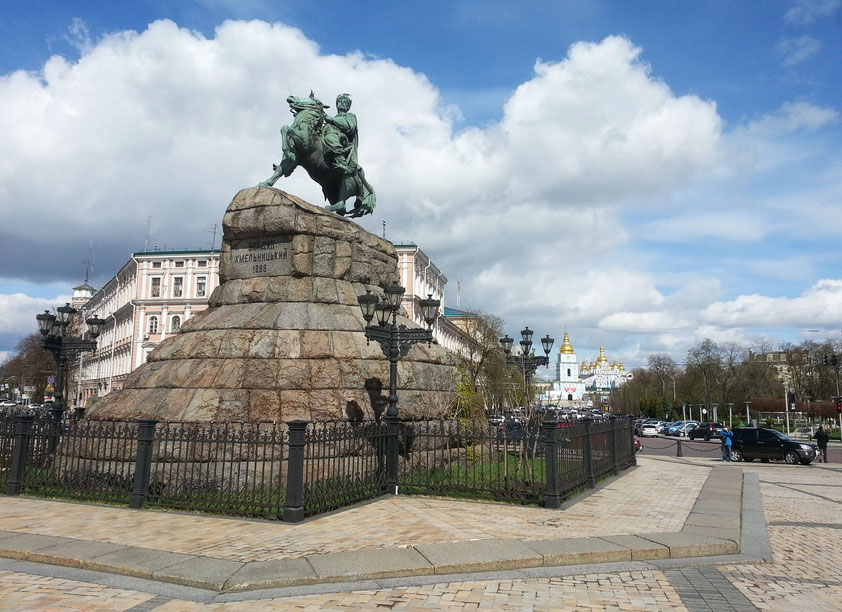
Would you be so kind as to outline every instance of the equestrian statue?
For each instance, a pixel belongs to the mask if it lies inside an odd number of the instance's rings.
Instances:
[[[356,116],[349,112],[351,101],[349,94],[340,94],[336,99],[337,115],[331,117],[324,112],[327,107],[311,93],[309,97],[289,96],[286,100],[294,117],[292,124],[281,128],[283,148],[283,157],[280,164],[273,165],[274,173],[268,180],[260,182],[260,186],[272,186],[282,176],[289,177],[298,165],[302,166],[311,178],[320,185],[325,198],[329,203],[326,209],[341,215],[357,217],[372,213],[376,203],[374,189],[366,180],[363,170],[357,159],[358,137]],[[353,208],[346,209],[346,200],[355,196]]]

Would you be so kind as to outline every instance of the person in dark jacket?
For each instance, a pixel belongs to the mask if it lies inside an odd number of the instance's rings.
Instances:
[[[829,436],[822,426],[819,426],[813,437],[816,441],[819,448],[822,454],[823,460],[826,464],[828,462],[827,453],[827,448]]]
[[[731,431],[729,427],[724,427],[720,433],[722,453],[722,457],[723,461],[731,462],[731,454],[733,433]]]

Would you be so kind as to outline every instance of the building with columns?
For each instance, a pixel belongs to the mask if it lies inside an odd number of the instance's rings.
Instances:
[[[461,354],[468,339],[467,333],[457,324],[465,318],[473,315],[445,307],[445,286],[448,280],[442,272],[418,246],[412,243],[394,245],[398,256],[398,270],[400,277],[400,283],[406,290],[402,300],[402,305],[410,319],[422,327],[426,327],[419,301],[429,296],[440,301],[440,315],[433,327],[433,335],[436,341],[447,350]]]
[[[115,275],[98,292],[86,285],[74,288],[74,305],[77,293],[93,292],[81,307],[86,315],[95,313],[106,321],[99,336],[97,351],[83,355],[81,389],[81,400],[106,394],[114,389],[120,389],[126,376],[144,362],[149,352],[167,336],[178,333],[181,325],[196,313],[207,308],[209,295],[218,284],[219,250],[196,250],[134,253]]]
[[[208,298],[219,283],[219,250],[196,251],[136,252],[98,292],[87,284],[74,288],[73,304],[82,311],[82,319],[94,313],[106,320],[99,337],[97,351],[83,354],[81,384],[78,379],[73,384],[79,386],[81,403],[91,396],[101,396],[115,389],[121,389],[126,376],[146,361],[147,354],[165,338],[178,332],[182,324],[195,314],[208,307]],[[475,315],[444,307],[446,277],[415,244],[395,245],[401,284],[406,289],[402,305],[411,319],[421,326],[425,326],[419,301],[430,295],[442,303],[441,312],[433,330],[435,340],[446,349],[462,354],[468,336],[457,323]]]

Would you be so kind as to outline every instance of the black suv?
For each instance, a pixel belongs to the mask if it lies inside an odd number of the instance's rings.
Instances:
[[[698,438],[703,438],[708,441],[712,438],[718,438],[723,427],[723,424],[718,422],[704,422],[688,432],[687,437],[692,440]]]
[[[806,465],[812,462],[817,456],[817,447],[813,444],[795,441],[775,429],[757,428],[734,428],[733,433],[731,457],[733,461],[751,461],[755,459],[770,460],[781,460],[789,464],[795,464],[800,463]]]

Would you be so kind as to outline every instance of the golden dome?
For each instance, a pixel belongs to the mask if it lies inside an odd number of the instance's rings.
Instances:
[[[624,366],[622,361],[620,362],[619,363],[619,370],[624,371]]]
[[[565,354],[573,354],[574,350],[569,340],[568,334],[565,330],[563,341],[558,353]]]
[[[587,369],[587,364],[585,360],[584,359],[581,365],[581,369],[583,370]]]
[[[608,361],[604,354],[604,349],[601,345],[600,350],[600,355],[597,360],[597,363],[601,365],[606,363],[607,365]]]
[[[616,360],[614,360],[611,364],[610,368],[611,367],[613,369],[617,369],[618,365]]]

